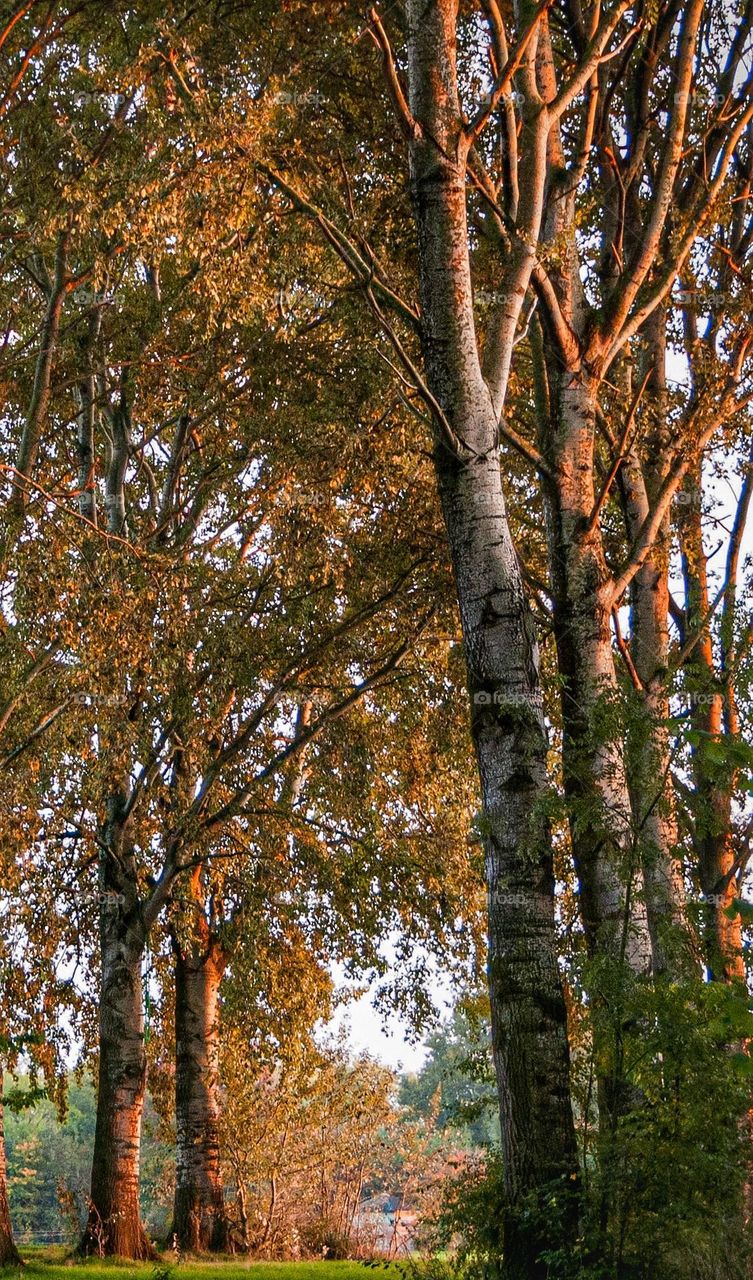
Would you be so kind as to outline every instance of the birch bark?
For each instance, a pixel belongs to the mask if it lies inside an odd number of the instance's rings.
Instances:
[[[633,972],[646,973],[652,965],[642,869],[633,826],[611,632],[611,578],[606,561],[600,525],[592,520],[596,499],[594,479],[594,449],[597,389],[578,366],[564,369],[552,358],[547,372],[553,411],[546,454],[554,479],[547,487],[550,563],[559,669],[562,679],[563,765],[566,793],[569,801],[573,856],[581,887],[581,913],[589,949],[625,959]]]
[[[683,868],[678,852],[679,841],[671,764],[668,685],[669,663],[669,573],[671,542],[670,521],[666,516],[652,549],[630,585],[631,654],[640,689],[640,722],[629,727],[633,816],[644,876],[654,972],[660,972],[677,963],[684,968],[688,958],[688,950],[677,942],[687,941]],[[657,498],[668,473],[671,444],[668,427],[666,367],[666,316],[664,307],[657,309],[647,326],[646,389],[653,426],[647,433],[641,456],[632,448],[620,474],[629,543],[634,543]],[[672,939],[668,926],[677,934]]]
[[[692,727],[703,736],[693,750],[693,777],[695,797],[694,832],[701,888],[705,902],[704,952],[709,976],[726,981],[745,981],[741,916],[732,907],[738,891],[735,873],[735,853],[732,825],[732,798],[736,782],[735,770],[721,767],[710,758],[707,744],[722,739],[726,731],[723,696],[717,679],[712,640],[707,622],[711,613],[706,558],[703,543],[702,514],[698,499],[701,481],[701,468],[699,463],[685,491],[689,501],[681,505],[678,523],[681,546],[688,629],[701,631],[689,664],[693,676],[690,715]]]
[[[175,1005],[176,1063],[175,1105],[176,1113],[176,1184],[172,1233],[176,1236],[182,1250],[199,1253],[225,1250],[227,1242],[227,1230],[220,1162],[219,1137],[219,992],[225,961],[224,950],[202,914],[198,914],[193,934],[187,942],[173,933],[176,987]]]
[[[97,1108],[89,1216],[79,1251],[102,1256],[115,1254],[138,1260],[158,1257],[142,1226],[139,1208],[140,1141],[146,1082],[142,975],[147,929],[137,888],[136,866],[127,821],[123,816],[123,795],[115,791],[109,802],[107,818],[103,826],[103,841],[110,853],[100,859],[100,916],[101,984],[99,1014],[99,1059]]]
[[[546,814],[547,750],[535,632],[507,519],[498,452],[497,413],[481,369],[473,319],[465,188],[467,145],[459,110],[455,61],[455,5],[449,0],[408,0],[410,108],[415,124],[409,145],[411,185],[418,233],[423,349],[427,384],[458,443],[455,448],[445,434],[436,440],[434,461],[458,595],[472,708],[471,727],[481,781],[488,898],[489,974],[494,1056],[498,1083],[506,1184],[505,1263],[509,1277],[536,1277],[546,1273],[537,1259],[547,1239],[544,1225],[533,1217],[526,1226],[517,1211],[530,1194],[573,1176],[576,1167],[564,998],[558,969],[551,838]]]

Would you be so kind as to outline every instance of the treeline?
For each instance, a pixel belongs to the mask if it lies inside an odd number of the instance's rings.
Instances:
[[[10,1073],[24,1063],[62,1103],[72,1054],[97,1073],[97,1116],[82,1254],[153,1255],[139,1207],[139,1157],[146,1091],[174,1101],[177,1176],[171,1226],[183,1249],[223,1249],[228,1240],[222,1127],[252,1081],[286,1071],[303,1101],[315,1056],[312,1030],[338,1003],[332,972],[374,989],[418,1029],[430,1022],[436,965],[460,983],[486,972],[499,1120],[499,1156],[447,1201],[471,1256],[517,1280],[736,1278],[750,1273],[751,1018],[749,990],[753,630],[751,619],[753,128],[753,0],[545,0],[544,4],[413,0],[365,15],[352,3],[19,1],[0,21],[0,148],[5,178],[0,220],[0,534],[0,886],[3,1049]],[[0,1177],[0,1261],[16,1259]]]

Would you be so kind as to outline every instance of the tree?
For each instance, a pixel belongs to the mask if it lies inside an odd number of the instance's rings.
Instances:
[[[219,990],[227,958],[223,942],[212,917],[207,918],[201,887],[201,866],[197,866],[191,877],[187,908],[192,917],[182,937],[179,928],[173,928],[171,937],[175,960],[175,1099],[177,1159],[174,1216],[171,1232],[185,1251],[224,1250],[228,1245],[219,1149]]]
[[[364,1056],[350,1062],[340,1046],[290,1042],[273,1062],[262,1068],[231,1031],[226,1044],[225,1075],[231,1085],[223,1125],[223,1141],[237,1191],[243,1245],[257,1256],[361,1257],[394,1250],[394,1241],[385,1240],[363,1205],[380,1194],[409,1202],[415,1210],[429,1204],[434,1187],[445,1170],[445,1154],[435,1137],[431,1122],[410,1120],[395,1103],[395,1078],[388,1069]]]
[[[337,506],[332,497],[343,459],[311,449],[311,468],[290,479],[302,456],[294,428],[309,412],[307,394],[279,388],[274,352],[286,343],[278,314],[269,322],[266,280],[254,295],[244,241],[217,235],[222,217],[263,224],[265,210],[249,202],[237,164],[235,128],[207,109],[189,124],[196,136],[187,156],[182,118],[164,86],[173,78],[155,30],[153,50],[136,58],[124,31],[76,32],[66,47],[78,70],[55,81],[55,92],[26,104],[28,132],[47,140],[39,162],[57,193],[65,237],[42,216],[18,168],[14,171],[15,208],[44,286],[50,253],[55,257],[64,297],[54,335],[47,342],[45,289],[40,286],[46,395],[32,426],[17,412],[16,462],[10,499],[16,518],[32,527],[54,511],[61,524],[50,533],[65,569],[65,588],[45,603],[44,622],[64,628],[67,644],[55,677],[77,714],[44,794],[58,825],[42,837],[42,847],[62,846],[63,873],[75,887],[95,861],[99,876],[99,1091],[90,1216],[82,1248],[138,1256],[151,1252],[138,1218],[138,1150],[145,1081],[142,969],[147,942],[176,882],[209,859],[252,848],[257,823],[279,816],[276,780],[300,750],[320,741],[339,751],[334,727],[358,702],[391,682],[429,620],[428,575],[404,533],[395,538],[403,496],[384,493],[378,513]],[[289,715],[302,686],[313,693],[314,718],[291,737]],[[63,127],[83,91],[87,105],[75,140]],[[189,160],[165,200],[159,176]],[[289,423],[270,438],[265,415],[277,410]],[[122,93],[116,105],[104,90],[114,66]],[[354,365],[353,351],[339,346],[342,379]],[[264,375],[249,378],[248,350],[256,350]],[[193,350],[197,325],[209,335],[204,357]],[[210,223],[205,224],[208,190],[221,197]],[[200,62],[211,88],[212,59],[205,45]],[[346,478],[356,499],[363,481],[357,468]],[[325,364],[316,347],[309,360],[320,378]],[[24,331],[39,320],[40,302],[25,317]],[[352,519],[359,531],[345,550],[343,537]],[[199,73],[186,73],[203,107]],[[215,157],[207,187],[203,147]],[[312,520],[308,488],[323,499]],[[32,604],[16,591],[14,606],[25,612]],[[243,651],[246,631],[254,636],[254,652]],[[237,267],[231,296],[219,297]],[[389,556],[371,554],[391,539]],[[370,568],[352,561],[354,547]],[[68,450],[72,423],[75,468]],[[196,40],[209,38],[199,22]]]
[[[627,970],[617,986],[667,965],[667,927],[684,924],[683,887],[676,856],[661,679],[646,706],[652,725],[632,780],[626,773],[621,695],[611,624],[630,588],[635,621],[632,645],[644,673],[662,669],[667,630],[661,599],[651,600],[652,585],[664,571],[668,511],[691,461],[682,430],[665,439],[669,454],[658,470],[650,464],[652,414],[641,416],[639,443],[632,436],[654,357],[665,350],[663,327],[675,279],[703,243],[745,168],[748,123],[753,112],[749,80],[739,71],[745,45],[745,19],[710,59],[700,4],[639,17],[626,5],[560,25],[546,12],[515,14],[517,44],[508,37],[509,18],[494,5],[483,6],[490,37],[492,88],[480,107],[460,112],[458,89],[468,101],[481,29],[479,17],[457,20],[456,6],[439,4],[408,11],[407,84],[377,14],[368,28],[383,55],[388,89],[410,151],[418,233],[420,310],[405,299],[400,265],[392,275],[355,225],[361,212],[345,211],[352,235],[330,215],[331,193],[309,194],[287,173],[263,171],[301,214],[314,219],[366,296],[412,390],[434,417],[441,488],[452,549],[459,502],[445,472],[458,455],[477,478],[491,456],[497,434],[475,437],[488,413],[503,440],[536,467],[548,514],[549,583],[562,689],[564,779],[584,924],[591,953]],[[696,448],[745,407],[746,336],[730,333],[729,356],[714,412],[694,422]],[[535,401],[535,443],[511,425],[504,411],[515,346],[531,359],[528,398]],[[471,255],[498,285],[483,325],[484,361],[477,361],[469,266]],[[609,499],[617,479],[627,496],[627,539],[613,543]],[[709,89],[714,108],[706,120],[689,110],[692,77]],[[460,547],[472,560],[476,577],[486,561],[470,530],[454,546],[456,582]],[[457,582],[469,663],[491,647],[470,632]],[[610,370],[627,406],[618,432],[609,423],[618,407],[609,384]],[[466,221],[466,173],[477,194],[472,236]],[[643,342],[647,352],[642,380],[633,382],[631,369]],[[662,762],[662,795],[645,779],[656,761]],[[602,1089],[605,1114],[626,1102]],[[658,110],[668,127],[652,134],[646,122]],[[425,362],[423,375],[412,352],[417,329]],[[655,410],[662,397],[661,377],[649,388]],[[462,32],[460,82],[456,71],[457,31]],[[614,1016],[618,1023],[621,996],[615,992]]]
[[[448,1129],[466,1149],[491,1148],[499,1143],[499,1132],[491,1053],[487,1001],[479,995],[470,994],[458,1000],[448,1021],[432,1032],[425,1042],[430,1055],[418,1073],[401,1078],[400,1102],[419,1115],[430,1116],[436,1111],[436,1124]]]

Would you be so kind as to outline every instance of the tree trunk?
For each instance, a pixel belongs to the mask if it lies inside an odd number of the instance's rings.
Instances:
[[[573,856],[580,883],[582,918],[589,950],[625,960],[632,972],[643,974],[651,968],[651,947],[645,903],[643,877],[632,820],[632,811],[625,767],[623,737],[611,632],[610,582],[599,524],[591,519],[595,503],[593,457],[596,405],[595,389],[578,369],[556,369],[552,364],[548,373],[554,414],[547,451],[554,482],[547,485],[551,575],[554,600],[554,621],[562,688],[564,780],[569,803]]]
[[[498,454],[497,415],[481,371],[474,329],[465,204],[466,153],[458,107],[455,62],[455,5],[449,0],[408,2],[410,109],[416,122],[410,145],[411,181],[418,232],[423,344],[427,384],[443,418],[434,456],[461,617],[472,711],[471,727],[481,781],[488,903],[490,994],[494,1059],[497,1074],[506,1187],[504,1261],[507,1276],[532,1280],[547,1273],[539,1258],[544,1247],[566,1242],[574,1221],[567,1195],[576,1176],[576,1151],[569,1088],[569,1056],[555,923],[552,846],[547,818],[547,747],[534,628],[507,519]],[[563,1219],[548,1228],[542,1197],[558,1186]]]
[[[50,402],[53,362],[58,342],[61,319],[65,297],[67,273],[67,259],[70,231],[66,229],[58,232],[54,277],[49,283],[46,312],[42,327],[39,352],[37,357],[31,398],[16,458],[16,485],[15,504],[22,512],[25,507],[30,490],[23,482],[22,477],[32,479],[39,449],[41,435]]]
[[[631,650],[636,672],[642,686],[640,697],[640,720],[630,734],[633,746],[631,778],[635,824],[644,879],[654,972],[666,971],[672,953],[679,958],[679,936],[673,939],[667,927],[685,932],[685,893],[682,866],[678,853],[678,831],[671,770],[671,751],[668,725],[669,703],[666,680],[668,661],[668,561],[661,550],[649,557],[634,578],[631,605]]]
[[[693,748],[693,769],[695,798],[694,837],[705,916],[704,942],[705,960],[710,977],[727,981],[745,981],[741,916],[732,909],[738,893],[732,823],[732,798],[737,781],[736,772],[729,764],[720,766],[708,748],[725,737],[724,706],[715,666],[712,640],[708,624],[711,613],[700,504],[701,466],[699,462],[684,491],[688,501],[681,505],[678,521],[685,583],[686,622],[689,632],[700,630],[699,638],[686,664],[690,682],[691,726],[702,736]]]
[[[631,583],[631,655],[639,687],[639,714],[634,715],[628,728],[633,816],[644,877],[654,971],[687,969],[689,959],[683,871],[678,852],[679,843],[668,722],[669,615],[670,523],[666,518],[659,532],[655,544]],[[632,449],[619,474],[629,544],[634,544],[666,478],[671,457],[666,375],[666,313],[659,307],[646,325],[646,408],[650,417],[641,457]]]
[[[582,285],[577,237],[576,187],[569,174],[559,122],[547,133],[547,153],[550,174],[542,239],[556,248],[550,272],[566,339],[554,329],[547,307],[541,311],[549,342],[540,355],[539,435],[549,474],[544,489],[547,513],[550,572],[559,672],[562,679],[563,767],[574,861],[580,885],[580,911],[589,951],[624,960],[633,973],[646,973],[652,964],[642,871],[633,827],[611,633],[611,577],[605,556],[599,511],[596,505],[594,448],[599,385],[597,351],[589,352],[589,309]],[[549,24],[542,20],[541,50],[537,68],[540,90],[546,101],[553,101],[558,90]]]
[[[646,907],[645,886],[625,764],[624,738],[625,722],[615,667],[611,625],[611,575],[606,561],[599,519],[595,519],[594,448],[597,389],[580,368],[561,368],[552,359],[548,371],[550,420],[542,426],[551,478],[546,487],[550,566],[563,719],[563,770],[574,863],[580,886],[580,912],[590,956],[608,959],[613,972],[608,995],[594,994],[594,1008],[600,1012],[593,1026],[599,1117],[599,1160],[602,1189],[601,1220],[605,1244],[609,1238],[608,1224],[619,1210],[619,1121],[644,1103],[626,1073],[623,1040],[623,988],[652,971],[653,954]]]
[[[89,1217],[79,1252],[102,1256],[117,1255],[136,1260],[158,1257],[141,1224],[139,1205],[139,1175],[141,1128],[146,1084],[142,975],[146,933],[127,827],[122,816],[122,795],[112,798],[103,832],[103,843],[112,853],[103,853],[100,864],[100,918],[101,984],[99,1014],[99,1059],[97,1109]]]
[[[241,1239],[244,1252],[248,1254],[251,1247],[250,1240],[249,1224],[246,1191],[241,1175],[236,1177],[236,1195],[238,1207],[241,1230]]]
[[[8,1198],[7,1181],[7,1162],[4,1137],[4,1117],[2,1101],[3,1084],[2,1071],[0,1066],[0,1267],[21,1266],[23,1263],[13,1239],[13,1235]]]
[[[227,1246],[227,1228],[219,1154],[219,1043],[218,1000],[225,959],[220,943],[200,913],[194,935],[186,943],[173,931],[176,988],[175,995],[176,1067],[175,1103],[176,1115],[176,1184],[172,1233],[176,1236],[180,1250],[198,1253],[224,1250]]]

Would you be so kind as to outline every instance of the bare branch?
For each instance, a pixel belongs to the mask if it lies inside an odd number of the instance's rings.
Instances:
[[[465,128],[464,133],[467,143],[472,144],[479,135],[494,112],[500,100],[505,94],[511,83],[513,77],[520,67],[531,43],[537,32],[542,17],[554,0],[541,0],[528,26],[499,74],[486,102],[482,105]]]
[[[629,554],[626,565],[608,589],[612,606],[617,606],[627,588],[649,554],[675,494],[693,459],[691,452],[687,450],[678,454],[663,483],[654,508],[643,522]],[[695,444],[696,451],[702,450],[722,423],[753,400],[753,392],[736,401],[732,389],[723,399],[712,420],[702,432]]]
[[[548,107],[549,118],[553,122],[558,121],[577,96],[583,91],[599,65],[608,43],[630,5],[630,0],[621,0],[614,12],[605,21],[603,26],[595,34],[590,41],[580,65],[570,80],[560,91]],[[626,41],[635,38],[642,26],[638,22],[626,37]],[[625,41],[614,52],[615,57],[623,48]]]
[[[330,705],[262,769],[254,777],[248,785],[238,789],[230,800],[213,814],[204,819],[201,825],[204,830],[211,830],[221,825],[234,815],[252,793],[255,787],[277,773],[288,761],[321,735],[325,729],[360,701],[367,692],[379,686],[387,676],[393,673],[410,650],[415,640],[427,624],[431,616],[430,612],[422,620],[414,634],[403,642],[377,670],[354,687],[350,694],[336,703]]]
[[[634,397],[627,415],[616,455],[596,501],[585,530],[586,537],[595,529],[602,509],[611,489],[618,472],[623,463],[629,455],[630,450],[626,450],[628,436],[634,420],[636,412],[652,372],[650,368],[646,373],[642,383]]]
[[[369,12],[370,25],[366,30],[382,54],[385,77],[392,102],[403,134],[409,140],[416,136],[420,127],[412,116],[395,62],[389,39],[377,10],[373,7]]]
[[[417,310],[402,300],[392,288],[375,274],[373,268],[365,262],[354,243],[316,206],[292,186],[279,173],[260,163],[258,170],[290,200],[296,210],[307,215],[317,222],[327,239],[356,280],[363,285],[370,285],[381,301],[398,312],[414,331],[420,331],[420,319]]]
[[[632,684],[638,692],[645,693],[645,687],[638,673],[632,658],[629,647],[625,641],[622,633],[618,609],[612,609],[612,616],[615,638],[618,650],[624,662]]]

